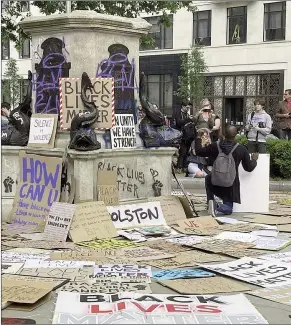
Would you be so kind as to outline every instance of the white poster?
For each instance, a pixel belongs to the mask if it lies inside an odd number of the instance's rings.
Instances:
[[[17,274],[18,271],[23,267],[23,263],[1,263],[1,274]]]
[[[205,296],[201,295],[197,296],[179,295],[145,294],[123,293],[112,295],[101,294],[95,295],[91,295],[60,291],[58,295],[52,323],[57,324],[170,324],[243,324],[269,324],[264,318],[248,300],[243,294],[227,296]]]
[[[254,243],[256,246],[252,248],[267,250],[272,250],[276,251],[284,248],[290,245],[291,243],[291,241],[289,240],[271,237],[259,237]]]
[[[263,259],[272,261],[274,260],[279,261],[285,263],[291,263],[291,252],[285,252],[281,253],[278,253],[267,255],[260,256],[260,259]]]
[[[241,165],[239,167],[240,188],[241,200],[241,204],[234,204],[233,212],[244,212],[261,213],[269,211],[269,186],[270,164],[270,156],[267,154],[260,154],[257,163],[257,167],[251,173],[247,172],[243,169]]]
[[[161,208],[160,202],[147,202],[145,203],[141,203],[128,205],[112,206],[107,206],[108,211],[111,215],[111,219],[116,229],[130,228],[135,227],[141,227],[155,225],[153,226],[162,225],[167,225]]]
[[[112,149],[131,148],[135,148],[136,146],[136,142],[135,123],[133,114],[115,114],[115,126],[111,128],[111,137]]]
[[[23,263],[27,261],[28,260],[46,260],[50,259],[50,255],[48,254],[37,254],[25,253],[21,253],[13,251],[6,251],[2,252],[2,262],[8,263],[6,262],[19,263]]]
[[[23,268],[27,269],[28,268],[80,268],[86,266],[94,266],[96,262],[90,261],[78,261],[58,260],[51,261],[37,260],[27,260],[24,265]]]
[[[50,142],[53,132],[55,120],[54,116],[48,118],[42,117],[36,117],[32,116],[30,122],[29,144],[47,144]]]
[[[103,274],[115,274],[118,276],[124,276],[128,277],[137,276],[135,277],[143,276],[152,277],[152,275],[151,266],[144,265],[144,266],[140,265],[120,264],[106,264],[100,265],[102,264],[98,265],[95,265],[94,270],[94,275]]]
[[[291,264],[283,263],[279,261],[267,261],[265,260],[247,257],[245,257],[238,260],[226,263],[216,264],[205,264],[199,265],[204,268],[247,282],[263,287],[268,288],[291,284]]]

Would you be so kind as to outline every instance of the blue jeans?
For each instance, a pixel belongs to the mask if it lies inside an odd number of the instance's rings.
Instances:
[[[229,202],[223,201],[223,204],[218,204],[217,208],[217,212],[220,212],[226,215],[228,215],[232,214],[233,208],[233,202]]]

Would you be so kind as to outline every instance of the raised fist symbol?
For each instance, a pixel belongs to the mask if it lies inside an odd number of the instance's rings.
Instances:
[[[152,187],[154,191],[154,196],[157,197],[161,196],[161,190],[163,186],[163,185],[159,180],[155,180],[152,186]]]
[[[3,183],[5,188],[5,193],[11,193],[12,191],[12,186],[14,183],[13,179],[9,176],[5,179],[4,179]]]

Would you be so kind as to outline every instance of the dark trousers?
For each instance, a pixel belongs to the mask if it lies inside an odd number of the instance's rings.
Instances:
[[[184,141],[182,141],[180,145],[179,151],[179,155],[177,165],[177,167],[181,169],[183,168],[187,168],[188,164],[187,160],[188,158],[188,154],[190,149],[191,143],[188,143]]]
[[[263,154],[267,153],[267,144],[264,142],[262,142],[248,141],[248,143],[247,145],[249,153],[259,153]]]
[[[291,140],[291,129],[283,129],[279,130],[280,139],[282,139]]]
[[[224,199],[222,204],[217,204],[214,199],[214,195],[212,187],[211,179],[211,175],[207,175],[205,178],[205,185],[207,197],[207,202],[208,204],[209,200],[213,200],[216,208],[216,211],[226,215],[228,215],[232,214],[233,208],[233,202],[227,201],[225,200]]]

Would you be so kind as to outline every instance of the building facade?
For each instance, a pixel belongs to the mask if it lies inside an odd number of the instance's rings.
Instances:
[[[203,49],[208,71],[205,75],[204,95],[210,99],[214,105],[217,114],[221,116],[225,122],[230,122],[239,126],[245,122],[246,114],[252,110],[255,96],[265,96],[266,104],[266,109],[272,116],[277,111],[279,100],[282,100],[284,88],[291,88],[291,20],[286,17],[291,17],[291,1],[194,1],[193,3],[198,9],[195,13],[182,9],[172,16],[173,24],[170,28],[159,27],[157,16],[148,16],[142,17],[153,24],[151,32],[155,42],[154,47],[140,50],[140,71],[144,71],[148,81],[149,99],[158,104],[167,115],[171,115],[173,110],[180,106],[180,101],[176,93],[180,71],[181,55],[186,54],[192,44],[199,44],[204,45]]]

